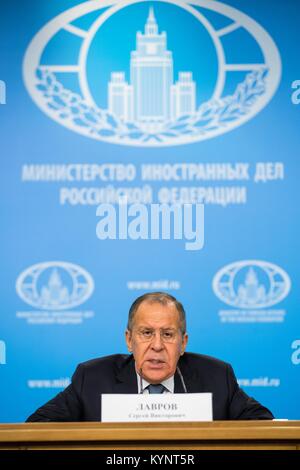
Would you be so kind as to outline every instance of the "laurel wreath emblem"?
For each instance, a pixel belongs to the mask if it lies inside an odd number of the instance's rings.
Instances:
[[[174,143],[185,135],[195,138],[209,133],[221,127],[225,127],[249,113],[256,102],[266,91],[266,79],[268,72],[267,66],[260,69],[253,71],[246,75],[245,80],[239,84],[233,94],[217,100],[211,100],[203,103],[193,115],[182,116],[176,120],[167,122],[159,132],[146,132],[135,123],[122,121],[108,111],[88,104],[81,96],[65,88],[57,79],[55,74],[46,69],[37,69],[36,74],[37,81],[36,88],[43,96],[43,100],[50,112],[59,120],[64,120],[73,127],[81,128],[82,132],[88,136],[104,140],[118,140],[120,144],[125,141],[137,141],[141,143],[155,142],[160,143],[167,142],[171,144],[170,139]]]

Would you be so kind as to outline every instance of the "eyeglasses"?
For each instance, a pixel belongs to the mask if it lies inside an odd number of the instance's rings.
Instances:
[[[174,329],[160,329],[159,332],[161,340],[165,343],[174,343],[176,340],[178,336],[179,331]],[[135,330],[138,337],[141,342],[151,342],[156,336],[156,330],[146,328],[144,329]]]

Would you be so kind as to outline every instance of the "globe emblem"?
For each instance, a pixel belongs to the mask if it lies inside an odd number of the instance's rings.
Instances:
[[[24,58],[23,71],[25,85],[34,102],[52,119],[72,130],[93,139],[123,145],[156,147],[185,144],[212,138],[235,128],[249,120],[265,107],[274,94],[280,81],[281,69],[280,55],[272,38],[258,23],[240,11],[217,1],[205,0],[124,0],[96,0],[84,2],[60,14],[43,27],[32,40],[28,47]]]
[[[274,264],[268,262],[256,260],[246,260],[233,263],[222,268],[215,276],[213,280],[213,289],[218,298],[227,304],[237,308],[250,309],[256,309],[267,308],[280,302],[288,295],[291,284],[289,277],[285,271]]]
[[[94,289],[94,283],[92,278],[88,272],[81,267],[72,263],[63,262],[59,261],[55,262],[51,261],[37,264],[30,267],[21,273],[16,282],[16,290],[21,299],[31,306],[46,310],[63,310],[72,308],[85,302],[91,295]]]

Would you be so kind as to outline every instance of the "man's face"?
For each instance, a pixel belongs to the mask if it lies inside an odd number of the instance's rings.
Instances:
[[[126,331],[126,341],[128,349],[134,354],[136,371],[144,377],[149,382],[154,384],[159,383],[175,374],[179,356],[184,353],[188,337],[187,334],[183,336],[180,330],[180,325],[179,314],[174,304],[170,303],[165,305],[155,302],[151,302],[143,301],[135,313],[132,331]]]

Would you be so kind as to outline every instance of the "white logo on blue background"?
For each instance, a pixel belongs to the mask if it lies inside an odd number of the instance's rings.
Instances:
[[[242,309],[255,309],[266,308],[276,304],[283,300],[288,294],[290,290],[291,284],[289,277],[285,271],[274,264],[268,262],[255,260],[247,260],[233,263],[226,266],[219,271],[215,276],[213,280],[213,289],[216,296],[225,303],[234,307]]]
[[[217,1],[205,0],[182,1],[172,0],[131,0],[123,1],[101,0],[85,2],[60,14],[43,27],[32,40],[25,54],[23,71],[25,84],[33,100],[51,118],[72,130],[95,139],[124,145],[147,146],[163,146],[190,143],[214,137],[241,125],[259,112],[271,99],[279,84],[281,72],[280,56],[273,40],[259,24],[238,10]]]
[[[61,310],[73,308],[85,302],[91,295],[94,289],[94,283],[90,274],[80,266],[71,263],[59,262],[46,262],[34,265],[22,272],[18,278],[16,284],[16,289],[18,294],[23,301],[30,305],[40,309],[53,310]]]
[[[2,340],[0,340],[0,365],[5,365],[6,363],[6,345],[4,341]]]

